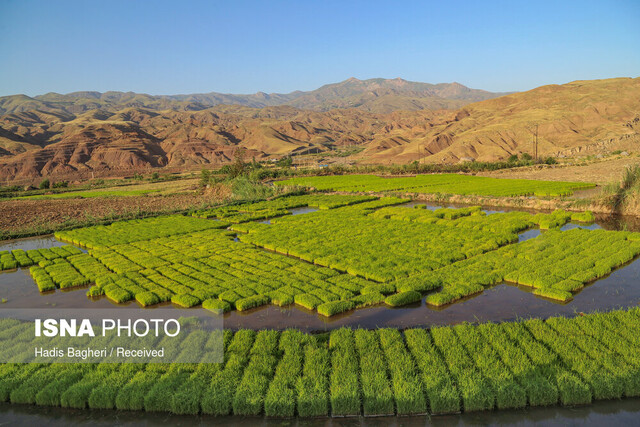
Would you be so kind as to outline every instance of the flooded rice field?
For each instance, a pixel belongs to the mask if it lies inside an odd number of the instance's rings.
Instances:
[[[533,295],[530,287],[504,283],[488,288],[483,292],[442,307],[436,307],[425,304],[424,300],[398,308],[389,308],[383,304],[353,311],[327,318],[293,304],[285,307],[269,305],[242,312],[233,311],[224,315],[225,327],[234,330],[244,328],[259,329],[268,328],[280,330],[293,327],[308,331],[325,331],[345,326],[366,328],[387,327],[405,328],[418,326],[447,325],[463,322],[508,321],[532,317],[572,316],[582,312],[602,311],[633,306],[640,300],[640,259],[636,259],[607,276],[588,285],[574,295],[574,300],[564,304]],[[19,269],[0,273],[0,298],[6,301],[1,305],[5,308],[105,308],[142,309],[134,300],[123,304],[114,304],[105,297],[89,298],[85,295],[87,287],[53,291],[41,294],[38,290],[27,269]],[[65,245],[51,236],[6,241],[0,245],[0,250],[44,248]],[[566,224],[562,229],[583,228],[595,229],[599,228],[637,230],[635,223],[618,218],[588,225],[573,223]],[[530,229],[520,233],[519,242],[534,238],[545,232],[538,229]],[[421,202],[412,202],[405,205],[409,207],[418,204],[426,204],[428,209],[438,209],[442,207],[458,207],[449,205],[443,206]],[[297,215],[317,211],[312,208],[297,208],[292,213]],[[164,303],[147,309],[172,307],[172,303]],[[178,309],[187,313],[203,308]],[[490,214],[508,211],[485,211]]]

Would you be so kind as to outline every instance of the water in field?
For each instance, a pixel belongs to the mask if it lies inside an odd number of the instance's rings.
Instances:
[[[253,426],[276,427],[286,426],[295,427],[354,427],[358,426],[377,427],[409,427],[430,425],[437,426],[539,426],[575,426],[636,425],[640,412],[640,400],[636,398],[610,401],[597,401],[588,406],[574,407],[548,407],[466,413],[457,415],[434,416],[355,418],[282,419],[267,419],[260,417],[250,417],[230,416],[224,417],[177,415],[136,411],[74,409],[0,403],[0,425],[45,425],[57,427],[76,426],[146,426],[150,427],[171,425],[180,426],[229,426],[238,427]]]
[[[370,328],[383,327],[407,327],[456,324],[462,322],[507,321],[531,317],[572,316],[577,313],[628,307],[636,305],[640,299],[640,259],[636,259],[626,266],[582,289],[570,303],[563,304],[533,295],[529,287],[502,284],[486,289],[481,293],[440,308],[429,306],[422,302],[398,308],[388,308],[383,304],[353,311],[327,318],[295,305],[280,307],[269,305],[243,312],[233,311],[224,315],[225,327],[231,329],[249,328],[256,329],[268,328],[281,330],[294,327],[306,331],[324,331],[346,326]],[[0,297],[8,300],[0,307],[5,308],[104,308],[141,309],[135,301],[122,304],[114,304],[105,297],[88,299],[85,294],[87,287],[40,294],[28,273],[28,268],[0,274]],[[202,308],[182,309],[175,308],[186,313],[203,310]],[[172,303],[165,303],[145,310],[170,307]]]
[[[290,215],[299,215],[314,212],[319,210],[317,208],[307,207],[300,207],[298,208],[292,208],[287,210],[292,214]],[[259,221],[258,222],[266,224],[271,224],[271,219],[267,219]]]
[[[515,320],[524,317],[548,317],[558,315],[573,315],[578,312],[587,312],[595,310],[608,310],[636,305],[640,298],[640,258],[616,270],[610,275],[584,288],[574,296],[574,300],[565,304],[535,296],[530,288],[505,284],[497,285],[478,294],[437,309],[422,302],[399,308],[391,308],[381,305],[348,312],[331,318],[326,318],[298,306],[280,307],[269,305],[244,312],[233,312],[225,314],[225,326],[232,329],[247,328],[269,328],[280,329],[295,327],[309,331],[320,331],[345,326],[355,326],[373,328],[381,326],[404,327],[452,324],[463,322]],[[77,308],[120,307],[126,309],[140,309],[136,301],[123,304],[114,304],[105,297],[88,299],[85,294],[88,286],[40,294],[27,269],[19,269],[0,273],[0,299],[7,300],[0,307],[11,308]],[[45,248],[64,245],[51,236],[5,241],[0,246],[0,250]],[[600,228],[635,229],[629,223],[599,221],[594,224],[569,223],[561,228],[565,230],[578,227],[593,229]],[[531,229],[520,233],[518,241],[525,241],[545,232],[538,229]],[[312,208],[298,208],[293,214],[301,214],[316,211]],[[428,204],[428,209],[436,209],[443,206]],[[172,306],[169,302],[161,307]],[[200,307],[187,310],[202,310]]]
[[[382,304],[378,306],[361,309],[326,318],[307,310],[294,305],[287,307],[266,306],[245,312],[230,312],[225,315],[225,327],[230,329],[251,328],[262,328],[283,329],[294,327],[307,331],[325,331],[345,326],[369,328],[386,327],[407,328],[417,326],[448,325],[464,322],[509,321],[532,317],[572,316],[582,312],[601,311],[636,306],[640,300],[640,258],[591,285],[585,286],[582,290],[574,295],[574,300],[565,304],[533,295],[532,288],[504,283],[484,290],[483,292],[443,307],[437,308],[424,304],[424,300],[418,303],[397,308],[390,308]]]
[[[39,249],[63,246],[68,244],[66,243],[58,241],[53,235],[49,235],[45,236],[42,236],[4,241],[0,241],[0,251],[20,249],[24,250]]]

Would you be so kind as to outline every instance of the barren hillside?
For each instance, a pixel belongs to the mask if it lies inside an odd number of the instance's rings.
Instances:
[[[376,108],[331,108],[324,112],[287,106],[251,107],[240,105],[222,105],[191,111],[175,108],[160,108],[194,100],[165,100],[151,108],[132,106],[116,109],[123,101],[121,96],[83,92],[81,99],[99,98],[100,108],[82,107],[49,94],[39,101],[1,98],[0,105],[8,112],[0,117],[0,180],[91,171],[130,171],[157,167],[196,168],[200,165],[219,165],[230,161],[239,147],[247,148],[249,158],[263,159],[326,151],[343,146],[358,146],[364,149],[354,159],[364,163],[406,163],[420,158],[427,162],[457,162],[470,159],[488,161],[503,159],[514,153],[532,153],[534,134],[537,127],[539,155],[569,156],[604,153],[619,149],[636,151],[640,126],[640,79],[621,78],[545,86],[527,92],[512,94],[467,105],[458,109],[418,109],[414,111],[372,112]],[[340,87],[319,88],[312,101],[308,92],[296,98],[303,106],[346,104],[367,95],[360,89],[375,86],[389,90],[390,80],[355,81]],[[434,97],[441,100],[484,96],[460,85],[427,85]],[[403,103],[407,101],[409,92],[425,88],[418,84],[399,80],[394,83],[404,89]],[[387,105],[383,94],[376,102]]]

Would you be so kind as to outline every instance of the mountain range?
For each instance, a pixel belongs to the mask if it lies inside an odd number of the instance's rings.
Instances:
[[[155,110],[198,111],[219,105],[238,105],[255,108],[286,105],[301,109],[324,111],[336,108],[356,108],[366,111],[381,113],[387,113],[396,110],[409,110],[458,108],[468,103],[497,97],[504,94],[468,88],[458,83],[431,84],[407,81],[399,78],[393,79],[378,79],[360,80],[352,77],[342,82],[325,85],[313,91],[296,91],[286,94],[260,92],[248,95],[213,93],[178,95],[151,95],[128,92],[97,92],[85,91],[66,94],[50,93],[33,97],[22,95],[0,97],[0,114],[14,113],[34,110],[75,114],[97,109],[113,112],[132,107]]]
[[[456,162],[470,159],[488,161],[503,159],[512,154],[532,151],[532,134],[537,127],[540,155],[577,155],[636,144],[640,118],[640,77],[573,82],[563,85],[550,85],[519,93],[499,94],[469,88],[457,83],[435,85],[396,79],[350,79],[308,92],[297,91],[287,94],[232,95],[219,93],[153,96],[128,92],[78,92],[62,95],[53,93],[32,97],[17,95],[0,97],[0,180],[36,178],[42,176],[68,176],[90,172],[128,172],[151,168],[191,169],[230,162],[239,147],[245,148],[249,156],[262,159],[327,151],[344,146],[358,146],[361,150],[351,160],[366,163],[404,163],[420,159],[427,162]]]

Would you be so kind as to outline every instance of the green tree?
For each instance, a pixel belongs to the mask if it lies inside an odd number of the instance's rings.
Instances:
[[[235,178],[244,174],[247,168],[247,166],[245,162],[246,150],[245,148],[240,148],[236,150],[234,157],[234,161],[231,166],[229,174],[230,178]]]
[[[282,167],[290,167],[293,165],[293,161],[291,156],[285,156],[287,157],[280,158],[276,163],[277,166]]]
[[[201,171],[200,176],[200,185],[201,187],[205,187],[210,184],[211,176],[211,171],[203,168]]]
[[[39,187],[41,189],[46,189],[50,188],[50,180],[46,178],[40,182]]]

